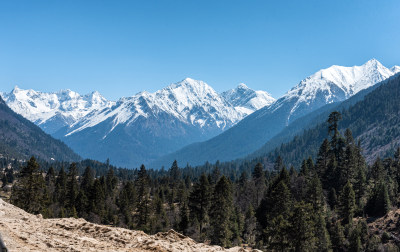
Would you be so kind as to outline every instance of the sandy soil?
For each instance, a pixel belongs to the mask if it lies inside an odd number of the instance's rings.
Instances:
[[[0,233],[9,251],[48,251],[46,252],[55,251],[231,251],[248,251],[238,247],[229,249],[198,243],[172,230],[154,235],[148,235],[143,232],[94,224],[81,219],[68,218],[58,219],[43,219],[40,215],[36,216],[28,213],[0,199]]]

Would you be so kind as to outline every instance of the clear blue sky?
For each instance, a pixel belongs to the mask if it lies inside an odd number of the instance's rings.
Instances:
[[[0,90],[9,92],[15,84],[23,88],[31,88],[42,91],[54,91],[68,88],[83,94],[96,89],[109,99],[132,95],[142,90],[153,91],[188,77],[204,80],[218,91],[224,91],[244,81],[250,88],[267,90],[277,98],[307,76],[322,68],[335,64],[349,66],[362,64],[371,58],[376,58],[388,67],[400,63],[400,1],[319,1],[198,1],[160,1],[145,0],[141,1],[66,1],[56,0],[42,1],[2,0],[0,4]]]

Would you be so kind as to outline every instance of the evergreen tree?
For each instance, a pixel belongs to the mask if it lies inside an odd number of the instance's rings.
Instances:
[[[85,169],[84,173],[83,173],[81,182],[80,187],[84,192],[88,193],[93,185],[94,181],[94,173],[91,167],[87,166]]]
[[[330,231],[332,244],[332,248],[334,252],[339,252],[344,251],[345,247],[344,245],[345,241],[344,230],[341,224],[340,225],[340,221],[337,221],[333,223],[333,224]]]
[[[46,210],[45,199],[45,182],[41,173],[39,169],[39,165],[34,157],[31,157],[25,166],[21,170],[18,182],[13,186],[10,202],[30,213],[38,214]]]
[[[388,192],[386,182],[385,184],[382,180],[380,183],[375,186],[371,196],[368,202],[366,207],[366,211],[369,215],[376,216],[382,216],[389,212],[391,205]]]
[[[252,178],[253,178],[254,187],[255,189],[255,193],[254,206],[258,206],[261,200],[266,189],[265,178],[265,174],[263,170],[263,167],[261,163],[257,163],[257,164],[254,169]]]
[[[361,242],[360,233],[358,229],[356,228],[354,228],[351,233],[350,236],[349,242],[350,242],[349,250],[353,252],[361,252],[362,250],[362,246]]]
[[[75,203],[79,190],[77,180],[76,178],[78,173],[76,165],[76,163],[72,163],[69,168],[69,171],[67,179],[67,186],[66,199],[67,205],[66,205],[69,211],[69,216],[74,217],[78,217],[72,213],[76,213],[76,208]]]
[[[169,171],[169,175],[171,179],[175,182],[179,180],[181,175],[180,172],[178,165],[176,160],[175,160],[172,165]]]
[[[317,155],[316,171],[319,177],[322,178],[325,176],[328,168],[329,156],[330,147],[328,139],[324,139],[324,140],[319,149],[318,156]],[[325,182],[329,182],[327,181],[322,181]]]
[[[302,202],[299,202],[294,205],[293,214],[290,218],[290,239],[292,246],[296,252],[309,251],[315,251],[317,247],[316,244],[317,240],[315,236],[315,225],[313,215],[309,213],[313,213],[313,205]]]
[[[106,176],[107,194],[110,195],[112,195],[114,190],[118,183],[118,178],[115,176],[114,171],[112,168],[109,168],[109,169]]]
[[[67,175],[65,171],[63,166],[62,166],[59,172],[56,180],[55,199],[58,203],[59,202],[61,208],[65,207],[65,203],[67,191],[66,184],[67,186]]]
[[[187,234],[187,230],[189,227],[190,222],[189,217],[189,210],[187,204],[185,203],[187,202],[183,203],[180,209],[180,215],[179,213],[180,218],[179,225],[179,231],[183,233],[185,235]]]
[[[231,227],[232,223],[230,223],[232,213],[233,209],[232,192],[231,182],[224,176],[222,176],[216,185],[213,193],[211,206],[210,206],[211,238],[211,242],[214,244],[220,245],[224,247],[230,246],[231,242],[232,232]]]
[[[339,198],[340,202],[340,215],[344,224],[352,223],[352,219],[355,211],[356,206],[355,203],[355,194],[352,186],[350,182],[348,181],[345,186],[344,186]]]
[[[278,250],[283,251],[289,244],[289,218],[291,214],[291,196],[290,191],[287,186],[284,179],[281,179],[276,186],[272,186],[268,191],[265,197],[257,210],[256,216],[259,223],[262,229],[263,234],[262,236],[264,241],[267,242],[269,248]]]
[[[339,112],[335,111],[330,114],[327,122],[329,123],[328,131],[331,137],[331,142],[330,140],[332,154],[333,153],[335,156],[336,160],[340,160],[340,151],[341,153],[340,146],[340,142],[341,136],[338,129],[338,123],[342,118],[341,114]]]
[[[136,181],[137,193],[138,198],[137,199],[137,225],[139,229],[145,231],[149,232],[150,205],[149,207],[150,202],[149,187],[149,180],[146,169],[144,165],[141,165]]]
[[[199,230],[201,236],[203,232],[203,228],[206,223],[206,219],[207,219],[210,202],[211,193],[210,192],[210,186],[207,178],[205,174],[203,173],[200,178],[198,182],[194,185],[189,197],[189,208],[192,221],[195,219],[199,222]]]
[[[251,206],[253,205],[249,205],[249,207],[247,211],[245,216],[244,229],[243,238],[244,236],[244,242],[248,244],[250,245],[248,246],[254,246],[256,241],[256,229],[257,221],[255,217],[255,212],[253,207]]]
[[[315,229],[316,245],[317,251],[325,252],[330,251],[331,246],[331,242],[328,230],[327,231],[325,219],[322,213],[316,213],[314,214],[315,220]]]

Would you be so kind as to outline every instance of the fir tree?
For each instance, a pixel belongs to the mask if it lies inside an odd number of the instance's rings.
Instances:
[[[356,206],[355,203],[355,194],[352,186],[350,182],[348,181],[345,186],[344,186],[339,198],[340,202],[340,215],[342,219],[344,224],[352,223],[352,219],[355,211]]]
[[[189,197],[189,206],[192,222],[195,218],[199,224],[199,230],[201,236],[203,232],[203,228],[206,223],[206,219],[207,219],[210,202],[210,197],[211,195],[210,190],[210,186],[207,178],[205,174],[203,173],[200,178],[198,182],[194,185]]]
[[[22,168],[18,182],[13,187],[11,197],[11,203],[31,213],[38,214],[44,211],[46,207],[44,203],[45,197],[45,182],[41,173],[39,169],[39,165],[34,157],[31,157],[27,164]]]
[[[232,200],[232,193],[231,182],[224,176],[222,176],[216,185],[213,193],[211,206],[210,207],[210,218],[212,233],[211,238],[211,242],[214,244],[220,245],[224,247],[230,246],[232,234],[230,221],[233,209]]]
[[[299,202],[294,205],[293,214],[290,218],[290,240],[295,252],[312,251],[316,250],[316,242],[317,240],[315,236],[315,225],[313,215],[309,213],[313,213],[313,207],[311,204],[307,204],[303,202]]]
[[[138,198],[137,199],[137,224],[138,228],[144,231],[149,231],[150,205],[149,207],[150,202],[149,193],[149,184],[148,177],[146,169],[144,165],[141,165],[136,181],[137,193]]]
[[[67,205],[66,205],[70,213],[71,218],[72,217],[77,217],[76,214],[74,216],[73,212],[76,212],[76,208],[75,203],[79,190],[77,180],[76,178],[78,173],[76,165],[76,163],[72,163],[69,168],[69,171],[67,179],[67,184],[66,201]]]
[[[175,160],[172,165],[169,171],[169,175],[171,179],[175,182],[179,180],[181,175],[180,172],[178,165],[176,160]]]

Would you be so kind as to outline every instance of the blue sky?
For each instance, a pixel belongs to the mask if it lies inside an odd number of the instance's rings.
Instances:
[[[372,58],[376,58],[387,67],[400,63],[400,1],[231,1],[176,1],[63,1],[59,0],[45,1],[4,0],[0,2],[0,91],[9,91],[16,85],[22,88],[30,88],[42,91],[54,91],[68,88],[83,94],[96,89],[107,98],[114,100],[122,96],[130,96],[142,90],[153,91],[188,77],[204,80],[220,92],[234,87],[242,81],[252,88],[266,90],[275,97],[279,97],[302,79],[318,70],[334,64],[350,66],[359,65]]]

